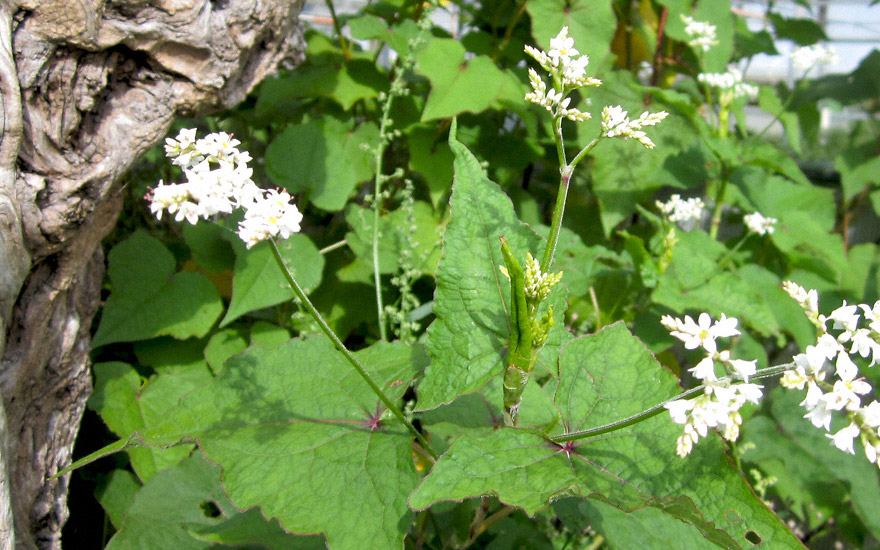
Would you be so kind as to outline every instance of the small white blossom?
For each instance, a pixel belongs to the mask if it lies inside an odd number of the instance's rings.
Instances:
[[[726,73],[702,73],[698,75],[698,81],[719,92],[719,103],[723,106],[730,105],[736,98],[743,97],[755,98],[758,92],[758,88],[742,81],[742,72],[735,68],[730,68]]]
[[[673,194],[667,202],[656,201],[656,206],[671,223],[685,223],[692,220],[699,221],[702,216],[704,205],[703,201],[699,198],[690,198],[686,200],[682,200],[679,194]]]
[[[776,218],[766,217],[759,213],[755,212],[744,216],[744,220],[749,231],[760,235],[771,234],[775,232],[775,225],[778,221]]]
[[[258,199],[247,209],[244,220],[239,223],[239,236],[247,244],[247,248],[251,248],[256,244],[269,238],[279,236],[286,239],[292,234],[300,231],[300,224],[303,218],[297,207],[289,202],[292,197],[285,191],[269,190],[264,197]]]
[[[642,129],[644,127],[656,125],[668,116],[668,112],[662,111],[657,113],[643,112],[638,119],[630,120],[627,116],[627,111],[623,110],[621,106],[606,106],[602,113],[602,135],[609,138],[618,137],[625,140],[632,138],[638,141],[647,148],[651,149],[656,146]]]
[[[810,420],[816,428],[822,427],[829,432],[832,418],[833,409],[829,407],[829,402],[821,392],[821,390],[814,384],[808,385],[808,397],[800,404],[808,409],[808,413],[803,417]],[[807,401],[815,401],[815,406],[809,407]],[[813,397],[811,397],[811,389],[813,393]]]
[[[550,51],[547,53],[554,65],[564,64],[570,62],[571,58],[581,53],[574,47],[574,39],[568,36],[568,27],[564,26],[560,31],[556,37],[550,40]]]
[[[836,309],[828,316],[828,320],[834,320],[833,329],[843,329],[847,332],[851,332],[856,330],[860,317],[857,312],[859,306],[855,305],[847,305],[846,301],[844,301],[842,306]]]
[[[703,395],[691,400],[676,400],[664,405],[674,423],[685,425],[683,433],[676,441],[676,453],[683,458],[688,455],[699,438],[707,436],[709,428],[723,428],[722,436],[729,441],[734,441],[738,438],[742,417],[739,411],[746,401],[756,403],[762,395],[762,386],[751,384],[737,384],[729,386],[722,384],[707,383]]]
[[[709,50],[713,45],[717,45],[716,35],[717,27],[706,22],[699,22],[688,16],[682,14],[680,19],[686,24],[685,32],[690,39],[688,45],[698,48],[705,52]]]
[[[855,423],[851,423],[847,427],[842,429],[833,435],[826,434],[826,437],[830,438],[835,446],[839,449],[850,454],[855,454],[853,447],[853,441],[855,437],[859,436],[860,432],[859,428]]]
[[[718,350],[714,339],[721,337],[729,337],[741,334],[736,328],[737,318],[727,318],[723,313],[720,320],[713,324],[710,316],[706,313],[702,313],[699,317],[699,325],[689,316],[685,316],[684,321],[667,315],[662,318],[661,322],[670,332],[672,336],[684,342],[687,349],[695,349],[700,346],[710,353],[714,353]]]
[[[794,50],[790,56],[795,67],[798,69],[806,71],[818,65],[832,65],[840,63],[840,59],[833,47],[825,47],[818,44],[808,46],[799,47]]]
[[[866,425],[872,428],[876,428],[880,427],[880,402],[872,401],[869,405],[861,408],[860,412]]]

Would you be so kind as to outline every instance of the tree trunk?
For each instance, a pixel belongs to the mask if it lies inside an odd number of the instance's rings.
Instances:
[[[0,549],[60,549],[60,530],[67,517],[66,498],[68,475],[50,482],[46,479],[70,463],[72,448],[91,385],[88,359],[90,326],[99,302],[104,263],[100,242],[113,226],[122,206],[117,180],[137,158],[164,135],[175,117],[236,105],[253,86],[283,63],[291,66],[302,56],[301,33],[294,22],[301,6],[300,0],[0,0],[0,293]]]

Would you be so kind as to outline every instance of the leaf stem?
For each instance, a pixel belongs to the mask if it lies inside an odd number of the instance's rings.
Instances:
[[[272,251],[276,261],[281,269],[284,276],[298,298],[334,345],[343,355],[393,415],[402,422],[423,447],[436,460],[438,456],[424,436],[406,418],[402,412],[384,393],[380,387],[373,379],[363,366],[346,347],[330,327],[299,285],[283,261],[274,239],[269,239]]]
[[[694,388],[685,391],[650,408],[634,415],[602,426],[564,434],[550,438],[553,442],[558,444],[603,434],[618,430],[638,423],[653,417],[665,411],[665,405],[674,401],[693,398],[702,393],[706,385],[702,384]],[[794,362],[758,370],[750,379],[762,379],[775,376],[794,367]],[[725,377],[730,380],[740,380],[738,376]]]

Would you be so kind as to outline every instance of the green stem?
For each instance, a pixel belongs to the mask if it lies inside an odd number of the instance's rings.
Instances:
[[[726,174],[723,174],[715,200],[711,222],[710,231],[709,235],[713,240],[717,239],[717,235],[719,230],[721,219],[723,206],[725,198],[728,182]]]
[[[406,418],[401,410],[385,395],[380,386],[376,383],[363,366],[345,346],[333,331],[299,285],[285,264],[273,239],[269,240],[274,257],[284,276],[298,298],[320,327],[337,349],[349,362],[393,415],[404,424],[410,432],[433,458],[437,460],[438,456],[424,436]]]
[[[338,37],[342,54],[345,60],[351,60],[351,55],[348,44],[343,35],[335,10],[332,0],[324,0],[330,12],[333,23],[334,29]]]
[[[652,407],[635,415],[601,426],[580,431],[568,433],[549,439],[558,444],[603,434],[618,430],[638,423],[653,417],[663,412],[665,405],[674,401],[693,398],[704,393],[705,383],[683,392]],[[794,362],[758,370],[750,379],[754,380],[767,378],[775,376],[794,367]],[[727,377],[731,379],[741,379],[738,377]]]
[[[557,145],[558,153],[561,163],[561,178],[551,223],[551,229],[541,263],[541,271],[545,273],[549,272],[553,262],[563,219],[566,201],[572,175],[577,164],[597,145],[601,138],[594,139],[577,154],[569,165],[566,162],[561,130],[561,119],[558,120]]]
[[[386,134],[391,123],[390,110],[394,95],[395,86],[392,82],[387,99],[384,104],[380,124],[379,133],[380,139],[375,151],[375,165],[376,169],[373,199],[373,223],[372,246],[372,258],[375,293],[377,308],[377,315],[381,340],[387,340],[384,306],[382,296],[381,278],[379,264],[379,235],[380,213],[382,202],[382,185],[386,177],[382,172],[382,160],[390,137]]]

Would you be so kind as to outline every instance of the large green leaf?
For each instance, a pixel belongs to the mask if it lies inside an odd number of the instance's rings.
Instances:
[[[175,261],[171,253],[156,239],[142,232],[137,232],[110,251],[108,273],[111,281],[112,291],[104,307],[101,322],[91,344],[96,347],[116,342],[143,340],[166,334],[180,339],[205,335],[222,312],[221,300],[210,279],[198,273],[181,272],[174,274]]]
[[[212,377],[206,365],[177,368],[163,368],[162,372],[143,384],[140,376],[133,366],[119,362],[94,364],[95,389],[88,403],[89,407],[100,415],[109,428],[121,438],[162,420],[166,412],[177,404],[179,398],[189,391],[208,383]],[[133,469],[144,483],[158,472],[178,462],[191,451],[188,447],[178,447],[166,450],[136,447],[127,450]]]
[[[739,548],[757,539],[772,548],[803,548],[781,521],[759,500],[725,454],[720,440],[714,435],[700,441],[688,458],[682,459],[675,455],[675,441],[682,429],[663,414],[621,430],[564,446],[549,441],[543,432],[530,429],[505,428],[486,435],[464,435],[454,443],[410,497],[410,506],[418,511],[442,500],[459,500],[492,494],[508,505],[517,506],[532,515],[563,496],[595,497],[627,511],[649,505],[696,527],[707,540],[723,548]],[[560,357],[560,376],[555,401],[567,432],[611,423],[636,413],[678,393],[677,379],[659,365],[648,350],[619,323],[596,334],[579,338],[565,346]]]
[[[417,481],[412,457],[411,436],[380,405],[374,393],[324,336],[294,341],[271,349],[253,348],[228,360],[215,382],[188,395],[163,423],[137,435],[144,444],[165,446],[195,440],[209,460],[223,467],[222,483],[228,497],[239,509],[260,506],[265,517],[277,517],[284,529],[296,533],[323,533],[332,550],[400,548],[411,517],[405,499]],[[427,359],[418,347],[381,343],[355,354],[390,398],[398,400]]]
[[[434,312],[437,318],[428,330],[428,348],[432,362],[419,389],[419,409],[430,409],[451,401],[460,395],[477,391],[491,378],[502,372],[511,328],[510,312],[510,282],[500,273],[499,266],[504,265],[499,238],[504,236],[520,263],[524,261],[527,251],[540,258],[545,242],[517,219],[511,201],[485,174],[479,162],[468,149],[454,138],[454,131],[450,138],[450,145],[455,155],[455,178],[451,202],[452,218],[444,238],[444,255],[438,270]],[[555,373],[555,355],[564,333],[564,291],[561,284],[552,291],[549,301],[554,310],[556,325],[539,357],[539,363],[545,371]]]
[[[564,25],[569,29],[568,35],[574,39],[576,48],[583,54],[588,55],[591,61],[588,71],[591,75],[610,49],[610,44],[616,28],[616,19],[612,10],[612,2],[608,0],[532,0],[525,5],[532,21],[532,33],[536,43],[542,48],[548,51],[550,40],[556,36]]]
[[[107,550],[150,550],[163,549],[186,550],[208,550],[217,547],[214,542],[239,545],[244,548],[264,548],[298,550],[311,550],[325,547],[320,537],[296,537],[285,532],[278,526],[277,521],[267,522],[256,509],[240,514],[224,494],[220,484],[220,468],[207,462],[198,453],[179,464],[160,472],[136,494],[119,530],[107,546]]]
[[[352,128],[350,123],[328,116],[315,121],[297,125],[290,125],[269,144],[265,158],[267,173],[274,181],[294,194],[307,192],[310,201],[320,208],[330,211],[337,211],[343,208],[359,182],[369,179],[373,176],[372,160],[374,156],[370,149],[378,145],[378,127],[370,122]]]
[[[234,320],[251,311],[271,306],[291,300],[295,296],[277,262],[268,243],[261,243],[249,250],[234,234],[229,237],[236,254],[232,299],[220,326],[225,326]],[[324,258],[306,234],[292,234],[288,239],[279,241],[277,245],[285,264],[300,285],[307,293],[320,285],[324,264]]]
[[[417,71],[428,77],[432,85],[422,116],[422,121],[453,116],[466,111],[477,113],[483,111],[498,101],[521,102],[528,90],[512,72],[500,70],[488,56],[477,56],[465,62],[466,52],[464,46],[457,40],[434,38],[417,55]]]

